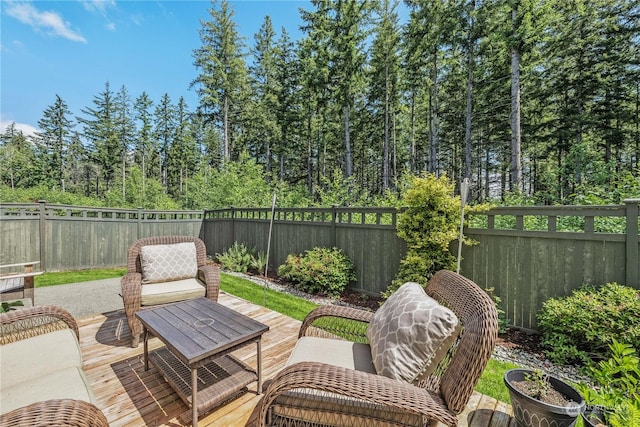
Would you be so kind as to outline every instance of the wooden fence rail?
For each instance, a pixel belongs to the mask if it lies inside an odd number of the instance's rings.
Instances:
[[[624,205],[610,206],[504,207],[470,217],[464,234],[477,241],[477,245],[463,248],[462,273],[485,288],[492,287],[503,302],[503,306],[512,324],[529,329],[536,329],[536,313],[547,298],[567,295],[584,284],[623,283],[640,289],[640,266],[638,224],[640,199],[625,200]],[[206,211],[162,211],[95,208],[40,203],[33,204],[0,203],[0,264],[40,259],[42,269],[48,271],[119,266],[125,265],[127,246],[139,237],[173,234],[199,235],[205,241],[209,256],[222,253],[237,241],[259,251],[266,251],[272,210],[266,208],[234,208]],[[369,294],[377,294],[385,289],[395,276],[407,248],[396,232],[398,210],[394,208],[331,208],[277,208],[274,213],[269,265],[272,270],[281,265],[289,254],[302,252],[317,246],[339,247],[354,261],[358,279],[353,288]]]

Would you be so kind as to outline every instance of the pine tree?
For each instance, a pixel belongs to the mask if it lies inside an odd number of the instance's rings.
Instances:
[[[176,128],[176,108],[171,102],[169,95],[166,92],[156,107],[154,115],[154,135],[159,144],[159,154],[158,158],[161,181],[163,188],[168,188],[168,159],[170,148],[174,141]]]
[[[35,140],[39,147],[39,151],[44,158],[46,165],[46,173],[50,181],[49,185],[58,187],[63,193],[65,190],[65,182],[67,163],[67,152],[70,144],[71,132],[74,125],[68,117],[71,113],[67,105],[58,94],[53,105],[46,108],[43,113],[43,117],[38,122],[38,126],[42,132],[36,132],[35,136]]]
[[[213,121],[221,130],[223,137],[223,154],[225,161],[231,160],[234,149],[232,132],[236,124],[230,121],[239,118],[233,114],[243,107],[242,103],[246,88],[246,67],[242,50],[244,46],[233,20],[234,13],[226,0],[219,2],[212,1],[212,8],[208,10],[212,20],[201,22],[200,38],[202,43],[201,47],[194,50],[194,64],[201,72],[191,84],[191,87],[195,87],[199,97],[198,112],[206,117],[206,122]]]
[[[116,168],[119,163],[121,154],[121,146],[118,138],[116,106],[113,93],[110,88],[109,82],[106,82],[104,91],[93,98],[94,108],[86,107],[80,111],[88,117],[77,117],[78,122],[83,125],[83,136],[88,141],[91,158],[97,169],[96,178],[96,194],[98,197],[103,190],[100,180],[104,182],[107,190],[111,189],[115,178]]]

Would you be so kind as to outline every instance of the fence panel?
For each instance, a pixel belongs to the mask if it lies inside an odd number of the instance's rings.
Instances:
[[[629,213],[629,207],[621,206],[575,207],[560,207],[495,208],[484,215],[483,228],[466,228],[465,235],[481,243],[464,249],[461,272],[484,288],[494,288],[494,293],[501,298],[503,307],[511,323],[520,327],[535,330],[537,326],[536,315],[546,299],[566,296],[586,284],[598,285],[610,282],[624,283],[640,289],[637,279],[628,273],[629,261],[626,248],[629,240],[635,239],[634,246],[638,246],[638,236],[627,232],[627,224],[637,222],[637,217]],[[477,218],[473,218],[472,223],[478,224]],[[631,263],[638,263],[637,257]]]
[[[4,264],[27,261],[40,260],[42,270],[54,271],[122,266],[126,265],[127,248],[132,242],[141,237],[178,234],[199,236],[202,227],[203,211],[154,211],[82,207],[66,205],[50,205],[43,202],[36,204],[1,204],[0,209],[0,229],[2,236],[0,262]]]
[[[392,208],[308,208],[304,209],[290,208],[276,209],[274,215],[269,262],[269,268],[274,270],[285,261],[288,254],[298,254],[315,247],[339,247],[353,261],[356,268],[357,280],[353,288],[365,293],[376,295],[385,290],[395,276],[401,259],[405,251],[404,242],[396,236],[396,210]],[[231,209],[206,212],[204,231],[209,252],[221,253],[230,247],[236,241],[256,250],[266,252],[271,216],[271,209]]]

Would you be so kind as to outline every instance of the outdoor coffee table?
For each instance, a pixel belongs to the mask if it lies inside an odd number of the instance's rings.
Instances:
[[[198,412],[203,413],[246,390],[247,385],[257,380],[257,394],[262,393],[262,382],[261,337],[270,327],[204,297],[144,310],[136,313],[143,325],[145,371],[149,369],[149,361],[161,372],[166,380],[186,404],[192,407],[192,426],[197,426]],[[257,370],[253,369],[229,353],[254,342],[257,344]],[[158,337],[166,346],[148,353],[148,334]]]

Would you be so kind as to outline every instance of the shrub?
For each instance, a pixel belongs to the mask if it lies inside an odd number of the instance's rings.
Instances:
[[[349,283],[356,280],[353,262],[337,248],[321,248],[317,247],[299,256],[295,255],[289,255],[284,264],[279,267],[278,272],[280,276],[293,282],[300,289],[308,293],[325,295],[334,297],[339,296]]]
[[[407,250],[405,258],[401,260],[397,277],[382,295],[388,297],[404,283],[410,281],[416,282],[424,285],[438,271],[442,269],[456,270],[456,256],[449,251],[451,243],[459,238],[459,233],[461,209],[461,201],[459,196],[454,196],[454,183],[445,175],[438,177],[432,174],[425,174],[418,177],[413,177],[409,186],[403,193],[399,205],[407,207],[398,215],[397,235],[406,242]],[[487,206],[467,207],[467,213],[478,212],[487,208]]]
[[[614,340],[609,346],[611,353],[611,358],[600,361],[597,365],[588,367],[588,373],[597,385],[597,389],[592,389],[589,385],[581,383],[576,386],[589,404],[604,406],[607,425],[614,427],[623,427],[635,425],[640,425],[640,359],[634,348],[627,344],[622,344]]]
[[[609,283],[597,288],[586,286],[567,297],[550,299],[544,303],[538,315],[538,324],[542,333],[542,343],[548,350],[546,355],[556,363],[588,363],[592,360],[608,359],[611,355],[610,344],[616,340],[640,349],[640,294],[636,289],[614,283]]]
[[[233,245],[221,254],[216,253],[216,257],[223,267],[228,270],[236,272],[246,273],[252,265],[255,256],[254,251],[247,248],[245,244],[240,244],[235,241]]]

